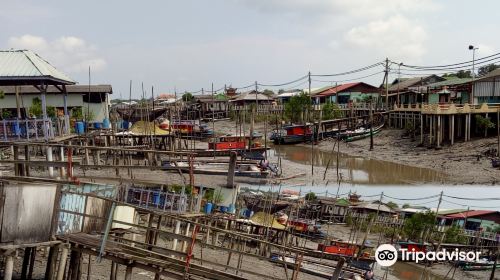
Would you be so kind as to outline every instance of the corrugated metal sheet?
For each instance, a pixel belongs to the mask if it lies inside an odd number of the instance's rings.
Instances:
[[[49,241],[53,214],[54,204],[57,187],[55,184],[40,185],[20,184],[7,184],[3,189],[4,200],[3,211],[1,235],[1,243],[7,243],[20,244]]]
[[[75,83],[73,80],[36,54],[34,52],[27,50],[9,50],[5,51],[0,51],[0,77],[4,78],[7,77],[41,77],[52,78],[67,82],[68,83]]]
[[[476,82],[474,85],[474,96],[479,97],[500,96],[500,79],[493,81],[484,81]]]
[[[64,210],[101,217],[107,217],[111,203],[98,198],[88,197],[86,202],[86,196],[83,194],[92,194],[108,198],[115,198],[116,194],[116,187],[111,185],[86,184],[82,186],[68,185],[64,185],[62,189],[63,193],[61,197],[60,208]],[[85,232],[100,231],[106,222],[106,221],[98,219],[86,217],[84,221],[83,216],[61,211],[59,215],[58,227],[57,234],[66,234],[78,232]]]

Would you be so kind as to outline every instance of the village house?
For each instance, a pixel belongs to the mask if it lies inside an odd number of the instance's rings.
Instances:
[[[427,103],[431,104],[444,103],[451,103],[460,104],[469,103],[472,84],[472,78],[467,78],[447,77],[445,80],[434,83],[432,83],[422,86],[409,87],[409,90],[413,92],[419,92],[427,94]]]
[[[491,72],[479,78],[474,81],[474,98],[477,104],[486,103],[500,103],[500,69],[496,69]]]
[[[103,122],[103,120],[109,118],[108,105],[109,99],[108,95],[113,93],[111,85],[67,85],[66,88],[67,95],[66,102],[67,109],[71,112],[77,109],[84,114],[88,114],[91,116],[90,121]],[[30,115],[30,110],[34,102],[40,102],[40,93],[38,89],[32,86],[0,86],[0,92],[3,92],[3,97],[0,103],[0,108],[2,111],[1,119],[11,119],[17,117],[17,108],[19,104],[21,119],[36,117],[42,117]],[[48,86],[46,90],[46,106],[55,108],[55,115],[50,117],[64,116],[64,99],[59,89],[55,86]],[[18,98],[16,98],[16,87],[18,94]]]
[[[435,75],[428,75],[430,76],[420,77],[395,79],[389,86],[387,90],[388,94],[388,102],[390,105],[397,104],[407,104],[428,103],[428,96],[429,92],[416,90],[417,89],[423,89],[423,86],[447,80],[445,78]],[[385,96],[385,92],[382,94]]]
[[[275,101],[273,97],[269,96],[266,95],[261,92],[257,92],[257,94],[255,90],[252,90],[252,91],[241,93],[240,94],[235,96],[228,101],[234,106],[246,106],[252,104],[258,103],[259,105],[263,105],[263,104],[267,105],[275,103]]]
[[[378,213],[380,217],[393,217],[397,212],[389,207],[385,203],[378,201],[364,201],[350,206],[350,210],[353,216],[365,216]]]
[[[364,102],[362,101],[371,98],[376,102],[380,95],[380,89],[376,87],[363,82],[356,82],[352,83],[341,84],[334,86],[329,86],[314,90],[311,91],[311,98],[314,100],[315,104],[323,104],[329,102],[341,104],[346,104],[352,102]]]
[[[310,218],[316,218],[324,222],[334,222],[343,221],[349,210],[350,203],[347,199],[343,198],[339,198],[322,196],[318,196],[314,201],[308,202],[308,206],[307,211],[309,212]]]
[[[500,225],[500,211],[484,210],[467,210],[456,213],[448,214],[444,215],[440,214],[442,221],[442,225],[446,226],[450,226],[454,225],[458,226],[467,230],[471,230],[475,231],[488,229],[491,231]]]
[[[196,119],[210,119],[213,117],[216,119],[227,118],[229,113],[229,106],[228,97],[222,93],[212,95],[194,95],[192,100],[189,103],[188,110],[195,112],[197,113]]]

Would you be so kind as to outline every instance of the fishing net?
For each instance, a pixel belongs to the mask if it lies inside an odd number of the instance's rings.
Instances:
[[[167,135],[170,133],[169,132],[160,128],[153,122],[138,121],[133,124],[131,129],[129,131],[137,135]]]
[[[257,212],[252,216],[250,220],[258,224],[266,226],[271,226],[272,228],[279,229],[285,229],[285,225],[280,224],[274,217],[272,214],[264,213],[266,212]]]

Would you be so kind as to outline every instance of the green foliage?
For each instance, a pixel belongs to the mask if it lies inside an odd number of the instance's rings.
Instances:
[[[402,209],[410,208],[410,204],[406,203],[402,205]]]
[[[478,72],[478,76],[483,76],[499,68],[500,68],[500,65],[493,64],[489,64],[484,66],[479,67]]]
[[[398,208],[398,204],[394,202],[390,201],[391,202],[386,203],[386,206],[390,208],[391,209],[396,209]]]
[[[272,90],[266,89],[265,89],[262,93],[267,96],[269,97],[274,95],[274,92]]]
[[[4,99],[5,95],[4,91],[2,90],[0,90],[0,99]]]
[[[84,119],[83,112],[81,107],[76,107],[72,108],[70,113],[72,118],[73,118],[77,120],[82,120]]]
[[[289,102],[285,104],[285,116],[290,120],[293,122],[298,122],[303,121],[303,116],[310,108],[312,104],[312,102],[308,94],[307,94],[303,92],[298,95],[296,95],[290,98]]]
[[[185,194],[190,195],[192,192],[192,187],[189,185],[185,186],[181,185],[173,185],[169,186],[169,189],[174,192],[177,193],[181,194],[182,192],[183,186],[184,188]]]
[[[224,199],[224,197],[221,192],[220,190],[219,190],[210,189],[206,190],[203,198],[207,200],[208,201],[210,201],[215,204],[221,203]]]
[[[312,201],[316,200],[317,197],[315,193],[314,192],[310,192],[305,195],[305,200],[308,201]]]
[[[9,110],[4,109],[2,110],[1,111],[1,115],[2,119],[7,119],[12,118],[12,114],[13,115],[11,111]]]
[[[32,99],[32,105],[29,109],[29,113],[32,115],[36,116],[38,118],[42,117],[43,113],[42,106],[42,102],[40,98],[36,97]],[[46,107],[47,115],[48,117],[52,118],[56,117],[56,112],[55,107],[49,106]]]
[[[477,124],[479,128],[483,131],[488,130],[486,129],[494,128],[495,126],[495,124],[488,118],[484,117],[480,115],[476,115],[475,118]]]
[[[333,103],[330,101],[329,101],[324,105],[323,106],[322,110],[323,112],[322,119],[325,120],[337,119],[341,117],[341,112],[337,104]]]
[[[436,215],[432,212],[429,211],[424,213],[416,213],[411,217],[405,220],[403,231],[408,238],[414,240],[418,239],[424,232],[434,227]]]
[[[447,73],[442,75],[442,77],[449,77],[466,78],[472,78],[472,75],[470,70],[464,71],[466,70],[461,70],[455,73]]]
[[[446,230],[444,242],[447,243],[454,243],[463,244],[467,241],[465,236],[461,235],[462,231],[462,229],[458,226],[454,225]]]
[[[182,100],[185,102],[189,102],[193,100],[194,98],[194,97],[191,93],[187,92],[185,92],[182,96]]]

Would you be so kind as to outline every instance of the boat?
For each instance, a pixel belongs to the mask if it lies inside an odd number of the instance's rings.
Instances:
[[[300,271],[308,274],[328,279],[332,279],[331,278],[335,270],[335,267],[317,261],[302,259],[300,262]],[[363,277],[367,271],[362,269],[351,267],[347,263],[347,265],[343,267],[339,279],[354,279],[355,276]],[[279,263],[287,265],[288,268],[295,269],[298,262],[295,257],[289,256],[284,256],[277,254],[271,254],[271,262]]]
[[[239,176],[261,178],[266,178],[272,173],[271,169],[267,168],[262,168],[259,164],[255,164],[237,163],[235,170],[235,176]],[[193,163],[192,173],[196,174],[217,175],[228,175],[228,163]],[[191,168],[188,162],[167,162],[162,162],[162,170],[175,171],[185,173],[189,173]]]
[[[144,107],[132,107],[130,108],[116,108],[116,110],[122,119],[129,122],[145,121],[149,121],[151,122],[155,120],[164,114],[167,110],[167,108],[159,108],[151,109]]]
[[[246,153],[251,152],[255,155],[259,154],[260,152],[261,157],[265,157],[263,155],[265,151],[270,149],[271,148],[259,147],[260,148],[244,149],[226,149],[222,150],[204,149],[199,149],[189,150],[189,152],[193,154],[196,157],[213,157],[213,156],[217,157],[230,156],[231,152],[236,152],[238,156],[243,156],[245,152]]]
[[[209,128],[207,124],[202,124],[197,120],[175,120],[170,123],[167,120],[160,124],[161,129],[170,131],[178,133],[182,138],[201,138],[201,139],[209,137],[213,135],[213,131]]]
[[[382,124],[372,129],[364,127],[353,130],[349,130],[341,133],[340,138],[347,142],[350,142],[370,137],[370,135],[375,135],[379,133],[384,125],[385,124]]]
[[[490,260],[486,259],[483,258],[478,261],[474,262],[461,262],[457,264],[462,270],[467,271],[482,271],[491,270],[495,267],[496,268],[500,268],[500,264]]]
[[[311,140],[312,136],[311,124],[307,124],[303,125],[292,125],[284,126],[282,129],[273,131],[270,138],[275,144],[293,144],[302,143]]]
[[[289,228],[291,228],[293,233],[296,235],[307,238],[314,239],[321,239],[325,237],[325,233],[321,230],[321,225],[317,223],[316,222],[315,220],[305,219],[292,219],[287,222]]]

